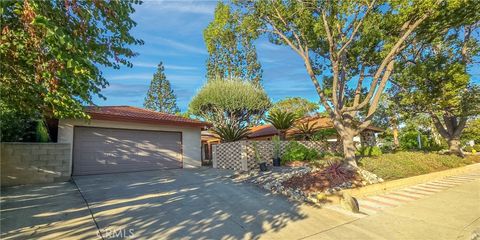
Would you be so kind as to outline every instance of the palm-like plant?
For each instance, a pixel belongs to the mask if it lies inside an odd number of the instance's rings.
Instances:
[[[266,119],[266,121],[270,123],[279,131],[279,135],[281,140],[285,140],[286,135],[286,131],[293,126],[293,125],[297,119],[297,117],[294,113],[290,112],[282,111],[275,111],[270,113]]]
[[[211,130],[219,136],[222,142],[232,142],[241,140],[247,136],[249,132],[249,129],[245,127],[241,127],[234,124],[227,124],[227,125],[215,127]]]
[[[304,122],[296,126],[296,128],[300,133],[301,136],[303,140],[311,140],[313,136],[317,130],[317,122],[314,122],[311,124],[310,125],[308,121],[306,122]]]

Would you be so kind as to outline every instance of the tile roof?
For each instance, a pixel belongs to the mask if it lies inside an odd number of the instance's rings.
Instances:
[[[278,134],[278,132],[276,128],[274,126],[270,125],[258,125],[260,126],[255,126],[250,128],[249,131],[248,138],[252,138],[265,136],[269,136]]]
[[[93,119],[103,120],[122,121],[135,122],[155,124],[184,126],[199,127],[203,128],[213,126],[209,123],[205,122],[180,116],[159,112],[154,111],[141,108],[129,106],[85,106],[85,112],[89,114]]]
[[[334,128],[333,122],[330,118],[326,117],[312,116],[314,117],[306,117],[301,119],[297,121],[297,124],[308,122],[309,125],[315,124],[315,129],[325,129]],[[271,125],[261,125],[250,128],[250,132],[247,138],[252,138],[268,136],[275,135],[278,133],[277,129]],[[369,126],[365,129],[377,132],[383,132],[384,129],[374,126]],[[287,135],[296,134],[298,133],[298,129],[292,128],[287,131]]]

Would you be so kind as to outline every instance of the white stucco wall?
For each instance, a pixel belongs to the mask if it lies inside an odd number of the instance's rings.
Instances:
[[[108,128],[131,129],[147,130],[168,131],[182,132],[183,154],[183,168],[192,168],[201,166],[201,128],[160,125],[125,122],[98,120],[79,120],[67,119],[65,120],[59,120],[58,129],[58,143],[70,143],[73,150],[73,144],[74,126],[80,126],[103,127]]]

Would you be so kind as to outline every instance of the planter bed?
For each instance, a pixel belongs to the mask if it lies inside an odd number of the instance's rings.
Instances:
[[[324,204],[332,201],[328,198],[336,195],[343,190],[383,182],[383,179],[379,178],[375,175],[365,170],[361,169],[351,178],[344,182],[335,182],[328,179],[323,172],[324,167],[313,167],[306,165],[295,167],[282,166],[284,167],[272,167],[268,172],[251,171],[241,174],[236,175],[234,178],[240,181],[245,182],[252,183],[266,190],[275,194],[281,194],[292,200],[317,204]],[[315,181],[313,184],[311,181]]]

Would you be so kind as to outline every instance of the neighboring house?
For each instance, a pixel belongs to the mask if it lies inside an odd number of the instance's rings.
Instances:
[[[271,140],[273,136],[279,135],[277,129],[268,123],[267,125],[262,125],[251,127],[247,139],[252,140]],[[296,126],[307,123],[310,126],[314,126],[315,130],[330,129],[334,129],[333,123],[330,118],[326,117],[312,116],[314,117],[306,117],[297,121]],[[385,131],[381,128],[373,126],[370,126],[359,135],[355,137],[354,141],[359,144],[370,146],[376,145],[376,134]],[[212,155],[207,151],[211,151],[211,145],[219,143],[220,139],[214,134],[208,131],[202,131],[202,142],[204,150],[204,156],[208,156]],[[286,132],[286,140],[296,139],[300,137],[301,133],[296,127],[293,127]],[[335,133],[330,136],[325,136],[326,141],[339,141],[339,135]]]
[[[287,130],[286,135],[287,140],[299,138],[302,133],[295,127],[301,124],[308,124],[309,126],[313,126],[315,130],[334,129],[333,121],[327,117],[312,116],[314,117],[307,117],[299,120],[291,129]],[[269,124],[250,128],[250,132],[247,139],[256,140],[271,140],[272,136],[278,135],[278,130],[273,126]],[[376,145],[376,138],[375,133],[379,133],[384,131],[384,129],[377,127],[373,126],[369,126],[358,136],[354,137],[354,141],[363,145],[367,145],[369,146]],[[336,133],[329,136],[325,136],[327,141],[339,141],[340,137]]]
[[[91,120],[69,119],[62,119],[58,121],[58,142],[72,144],[72,175],[81,175],[126,172],[161,169],[184,168],[201,166],[201,131],[211,126],[211,124],[204,122],[170,114],[162,113],[129,106],[102,106],[100,107],[86,107],[85,111],[91,116]]]

